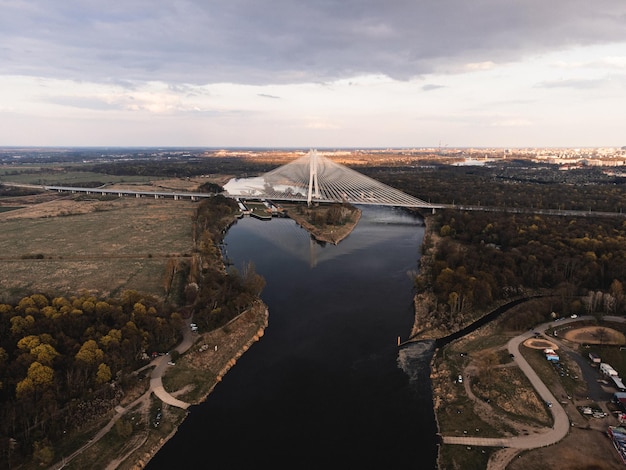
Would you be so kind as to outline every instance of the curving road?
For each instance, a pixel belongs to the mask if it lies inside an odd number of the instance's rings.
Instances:
[[[84,445],[71,454],[48,468],[51,470],[57,470],[63,468],[72,460],[94,444],[108,433],[113,427],[116,421],[122,417],[127,411],[133,408],[142,402],[147,402],[153,392],[159,399],[168,404],[179,408],[186,409],[190,406],[190,404],[177,399],[165,391],[162,382],[162,377],[165,371],[168,367],[172,367],[168,363],[171,359],[169,353],[167,355],[158,357],[145,366],[137,370],[137,372],[154,365],[155,367],[151,374],[150,385],[149,389],[142,395],[134,401],[125,407],[119,406],[115,407],[116,414],[113,417],[104,427],[99,430],[97,434]],[[183,327],[183,340],[175,349],[181,354],[185,352],[193,345],[195,338],[190,328],[191,320],[187,320]]]
[[[542,399],[552,403],[551,411],[553,416],[554,423],[552,427],[543,433],[505,438],[494,438],[443,436],[442,439],[444,444],[454,444],[496,447],[506,447],[518,449],[529,449],[551,445],[557,443],[568,434],[570,427],[569,419],[564,409],[524,358],[519,352],[519,345],[529,338],[534,335],[533,331],[529,331],[509,340],[507,346],[509,353],[514,354],[514,361],[527,377]],[[559,326],[584,320],[593,320],[593,316],[585,316],[574,319],[569,318],[557,321]],[[534,330],[545,331],[556,323],[552,321],[536,326]],[[604,316],[604,320],[616,322],[626,322],[626,317]]]
[[[543,433],[503,438],[494,438],[443,436],[443,444],[454,444],[496,447],[507,447],[521,449],[529,449],[551,445],[560,441],[568,434],[570,427],[570,421],[565,411],[547,387],[541,380],[525,359],[519,352],[519,345],[534,334],[531,330],[509,340],[507,344],[508,352],[514,355],[513,360],[527,377],[541,398],[546,402],[552,402],[551,410],[553,418],[553,426]],[[547,322],[535,328],[542,331],[548,329],[555,322]],[[560,321],[559,324],[565,324],[593,317],[584,317],[579,319],[568,319]]]
[[[157,365],[151,373],[150,388],[147,394],[149,395],[151,391],[161,400],[166,403],[179,408],[186,409],[191,405],[174,397],[165,391],[162,382],[162,377],[167,367],[171,367],[168,363],[170,360],[170,354],[159,357],[151,363]],[[181,354],[187,351],[194,344],[194,336],[190,328],[190,320],[187,321],[183,329],[183,341],[174,349]]]

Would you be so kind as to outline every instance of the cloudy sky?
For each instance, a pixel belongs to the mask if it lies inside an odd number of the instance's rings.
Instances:
[[[101,146],[417,147],[449,146],[512,147],[585,147],[626,145],[626,0],[113,0],[0,0],[0,145]]]

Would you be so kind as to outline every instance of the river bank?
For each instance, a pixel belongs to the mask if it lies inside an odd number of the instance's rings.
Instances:
[[[433,217],[428,216],[423,216],[425,231],[422,246],[422,251],[419,263],[419,270],[415,278],[416,292],[413,299],[414,315],[414,322],[409,339],[414,341],[421,340],[433,340],[445,336],[451,332],[447,326],[436,313],[437,307],[437,302],[434,293],[428,287],[430,283],[428,279],[431,274],[431,270],[434,263],[439,243],[441,242],[441,238],[435,230]]]
[[[197,405],[205,401],[215,387],[243,354],[255,343],[261,339],[268,324],[269,314],[268,307],[259,299],[252,307],[219,329],[198,335],[193,347],[177,361],[176,366],[169,369],[168,373],[164,378],[164,383],[170,385],[165,387],[172,395],[193,405]],[[177,422],[173,431],[167,436],[159,439],[157,443],[147,448],[138,448],[128,460],[133,463],[129,466],[122,466],[118,468],[129,468],[133,470],[139,470],[145,468],[150,461],[169,439],[174,436],[187,415]]]
[[[334,462],[392,462],[405,464],[410,460],[403,450],[409,446],[430,459],[425,468],[434,468],[434,430],[429,386],[407,381],[406,373],[398,367],[397,333],[409,333],[413,321],[411,280],[406,274],[416,267],[423,231],[423,223],[404,211],[381,208],[361,208],[362,215],[356,229],[338,245],[312,243],[310,235],[292,220],[276,218],[269,222],[261,222],[245,217],[230,229],[223,242],[235,267],[251,259],[257,272],[268,277],[262,296],[272,313],[272,320],[262,340],[243,357],[203,404],[193,410],[178,432],[153,459],[154,468],[170,468],[176,464],[198,469],[203,460],[196,450],[204,447],[202,436],[210,432],[212,446],[231,456],[231,466],[259,465],[263,462],[288,463],[306,454],[305,467],[324,466],[331,457]],[[273,429],[291,429],[278,446],[273,443]],[[235,437],[237,442],[246,442],[246,453],[239,452]],[[327,446],[332,446],[332,452],[319,452]]]
[[[180,357],[175,366],[169,370],[164,379],[165,389],[177,398],[196,406],[205,401],[216,386],[237,361],[253,344],[261,339],[268,324],[269,314],[268,307],[258,298],[253,307],[221,328],[198,336],[192,349]],[[347,237],[357,225],[362,212],[354,207],[346,221],[342,226],[325,225],[319,228],[309,223],[303,214],[298,214],[295,204],[288,215],[312,235],[316,240],[336,244]],[[147,467],[154,456],[175,434],[187,415],[178,419],[172,432],[161,438],[147,449],[145,445],[137,449],[127,460],[127,464],[119,467],[139,470]]]
[[[198,336],[191,350],[179,358],[175,366],[170,369],[164,379],[164,384],[167,391],[181,400],[196,405],[205,401],[215,387],[248,349],[262,337],[268,324],[269,313],[267,306],[258,298],[253,307],[221,328]],[[320,206],[305,210],[294,205],[287,206],[289,217],[306,230],[318,241],[336,244],[347,237],[357,225],[362,212],[354,207],[345,208],[345,222],[341,225],[314,225],[309,222],[311,214],[316,214],[317,219],[325,218],[330,206]],[[127,464],[119,467],[137,470],[145,468],[156,454],[175,434],[187,415],[177,420],[173,431],[150,446],[144,445],[138,448],[127,460]]]
[[[576,405],[597,406],[589,397],[586,383],[577,379],[583,375],[569,356],[562,354],[562,363],[569,372],[566,379],[555,379],[541,353],[522,345],[513,352],[507,346],[512,338],[528,332],[528,325],[522,321],[530,312],[542,319],[549,319],[555,303],[546,292],[527,293],[527,297],[492,306],[492,312],[468,312],[466,320],[473,319],[479,327],[450,342],[446,340],[451,334],[468,326],[438,310],[435,296],[428,290],[428,281],[440,240],[432,219],[425,216],[426,229],[419,274],[416,280],[417,291],[414,298],[415,318],[411,339],[418,341],[444,339],[433,355],[430,370],[434,413],[441,442],[438,448],[438,468],[442,470],[457,468],[485,468],[491,470],[534,468],[550,459],[554,468],[573,468],[575,461],[580,467],[617,468],[617,460],[605,435],[606,423],[590,422],[578,413]],[[516,363],[523,356],[548,385],[555,397],[567,408],[572,428],[564,439],[544,450],[545,438],[554,428],[551,406],[538,394],[536,386]],[[537,450],[523,452],[518,448],[489,445],[491,441],[515,437],[522,439],[537,437]],[[593,443],[594,452],[579,452],[584,447]],[[567,348],[577,349],[568,342]],[[494,317],[485,323],[481,319]]]

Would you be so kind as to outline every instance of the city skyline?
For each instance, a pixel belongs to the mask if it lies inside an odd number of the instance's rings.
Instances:
[[[602,0],[592,4],[578,0],[502,2],[498,0],[422,2],[327,1],[322,3],[301,1],[153,2],[137,0],[106,6],[84,0],[56,4],[37,0],[3,2],[0,31],[0,146],[71,146],[342,147],[620,147],[626,144],[623,128],[626,118],[626,4],[619,0]]]

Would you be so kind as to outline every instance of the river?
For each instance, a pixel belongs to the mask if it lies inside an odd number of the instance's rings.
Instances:
[[[174,437],[167,442],[148,465],[148,469],[209,468],[219,464],[233,468],[267,465],[280,468],[323,468],[331,465],[349,468],[387,468],[404,464],[426,470],[436,468],[435,426],[429,372],[432,344],[424,343],[398,348],[398,336],[407,339],[413,322],[411,273],[417,269],[424,228],[420,219],[401,209],[377,207],[360,207],[363,212],[360,222],[350,236],[337,245],[320,245],[292,220],[277,218],[267,222],[245,217],[231,227],[225,238],[225,253],[237,268],[251,261],[267,283],[261,296],[270,309],[269,325],[260,341],[254,344],[229,372],[204,403],[190,408],[190,413]]]

